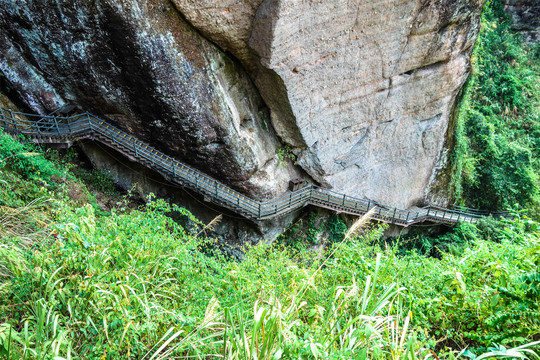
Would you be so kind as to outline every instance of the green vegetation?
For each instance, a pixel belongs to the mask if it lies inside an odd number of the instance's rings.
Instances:
[[[456,253],[441,251],[436,259],[414,251],[404,252],[379,240],[384,227],[365,228],[358,222],[345,234],[345,224],[337,217],[319,223],[313,216],[307,221],[326,237],[319,242],[328,245],[315,251],[282,244],[256,246],[247,250],[243,262],[234,262],[221,255],[211,241],[189,232],[167,215],[172,212],[193,218],[187,211],[155,199],[135,210],[120,204],[110,211],[100,208],[94,197],[69,169],[46,160],[36,148],[25,146],[3,134],[0,138],[0,330],[0,357],[12,359],[115,359],[119,358],[146,359],[174,358],[279,359],[423,358],[436,354],[440,358],[473,357],[480,353],[533,355],[523,345],[540,339],[540,290],[538,286],[540,255],[539,224],[525,218],[478,227],[464,224],[456,234],[463,248]]]
[[[279,161],[279,166],[287,166],[289,162],[292,162],[295,166],[296,164],[296,155],[292,152],[292,148],[288,145],[284,145],[283,147],[277,149],[277,153]]]
[[[80,181],[87,185],[92,192],[101,194],[110,200],[111,199],[118,201],[121,201],[122,195],[119,189],[111,175],[105,171],[94,168],[88,169],[82,165],[87,165],[78,158],[78,153],[72,149],[68,149],[66,153],[63,157],[63,159],[55,153],[51,157],[49,153],[49,156],[54,162],[58,162],[64,160],[64,166],[70,170]]]
[[[456,146],[453,160],[454,186],[456,200],[472,207],[493,210],[500,210],[518,207],[531,209],[533,214],[538,215],[539,193],[538,180],[540,165],[538,161],[540,146],[540,45],[525,45],[520,36],[510,28],[511,21],[503,9],[504,2],[500,0],[488,1],[483,15],[481,33],[473,55],[473,73],[465,90],[456,128]]]
[[[332,242],[339,242],[343,240],[347,231],[347,226],[338,214],[332,214],[328,217],[318,216],[316,212],[311,212],[306,218],[302,217],[294,223],[288,227],[278,239],[278,242],[282,243],[291,248],[295,248],[299,250],[305,250],[308,246],[321,245],[321,238]]]
[[[147,204],[135,208],[128,196],[119,196],[111,180],[101,172],[81,170],[34,146],[24,145],[0,132],[0,359],[235,359],[438,359],[535,358],[540,342],[540,224],[517,210],[515,218],[499,221],[487,217],[477,225],[462,224],[436,239],[417,232],[394,240],[381,240],[386,226],[368,225],[361,219],[349,227],[337,214],[325,220],[314,213],[292,225],[275,245],[262,244],[245,249],[244,260],[238,263],[221,254],[215,241],[205,237],[198,220],[185,210],[149,196]],[[538,201],[537,177],[538,117],[538,53],[528,49],[512,33],[497,1],[484,13],[482,37],[476,51],[475,72],[467,88],[456,131],[455,196],[466,199],[464,203],[494,209],[518,206],[533,208]],[[290,148],[279,149],[280,162],[294,160]],[[115,198],[113,206],[105,206],[95,193]],[[189,219],[195,226],[189,231],[173,219]]]

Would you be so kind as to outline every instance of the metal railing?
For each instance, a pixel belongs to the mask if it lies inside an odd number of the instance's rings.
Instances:
[[[425,221],[452,224],[463,222],[475,223],[488,213],[473,209],[457,208],[452,210],[431,206],[414,210],[404,210],[383,206],[371,200],[355,198],[313,185],[308,186],[273,200],[265,201],[256,201],[227,186],[215,179],[177,160],[166,155],[147,144],[109,124],[103,120],[89,113],[67,117],[53,116],[42,116],[11,111],[0,107],[0,125],[9,133],[14,135],[21,134],[35,142],[42,143],[68,143],[84,139],[90,139],[104,143],[140,163],[159,172],[171,181],[201,194],[207,199],[255,221],[270,219],[290,213],[309,204],[348,214],[363,215],[372,210],[371,217],[381,221],[406,226]],[[505,213],[498,213],[497,216],[505,216]]]

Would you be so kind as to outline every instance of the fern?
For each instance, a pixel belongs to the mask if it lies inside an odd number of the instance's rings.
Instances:
[[[530,272],[532,273],[525,274],[519,277],[518,281],[522,282],[521,288],[525,291],[526,297],[530,300],[535,300],[536,302],[540,301],[540,272]]]

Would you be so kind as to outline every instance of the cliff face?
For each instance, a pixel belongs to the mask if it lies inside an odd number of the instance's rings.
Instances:
[[[173,0],[181,12],[209,38],[238,57],[249,71],[272,112],[272,121],[280,137],[297,148],[300,165],[318,182],[353,195],[363,196],[406,208],[425,199],[438,162],[444,161],[443,146],[451,112],[458,93],[468,74],[470,53],[479,29],[479,18],[483,1],[417,1],[389,0],[376,2],[354,1],[311,2],[286,0],[247,1],[217,1]],[[273,94],[277,88],[286,98]]]
[[[165,151],[242,190],[260,197],[273,196],[283,191],[288,179],[300,174],[291,167],[279,167],[276,152],[283,142],[291,145],[298,157],[298,165],[317,182],[343,192],[406,208],[427,198],[438,168],[445,160],[444,142],[456,97],[468,74],[470,53],[478,32],[482,0],[388,0],[373,2],[358,0],[310,1],[286,0],[207,0],[135,1],[14,1],[0,0],[0,69],[28,105],[36,111],[47,112],[66,102],[79,104],[82,108],[106,115],[124,128]]]

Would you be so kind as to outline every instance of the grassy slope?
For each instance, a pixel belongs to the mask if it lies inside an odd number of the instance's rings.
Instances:
[[[61,161],[52,162],[10,138],[0,134],[0,358],[51,358],[58,356],[91,359],[148,358],[171,355],[204,356],[215,353],[230,359],[251,359],[255,349],[260,358],[281,353],[284,359],[324,359],[424,357],[434,351],[442,358],[453,358],[456,351],[469,346],[468,358],[494,344],[510,347],[540,339],[540,245],[538,224],[526,218],[501,223],[487,221],[477,227],[465,223],[437,242],[429,241],[429,251],[438,259],[404,251],[411,244],[390,247],[380,240],[381,228],[367,230],[361,236],[351,235],[342,243],[343,224],[332,220],[324,226],[334,245],[314,253],[292,243],[284,245],[262,245],[247,250],[243,263],[229,261],[214,251],[211,241],[189,232],[166,216],[172,209],[190,218],[191,214],[158,200],[135,210],[121,202],[109,212],[101,208],[93,195]],[[457,130],[458,142],[456,161],[458,195],[466,197],[469,204],[496,208],[514,205],[534,206],[536,194],[538,119],[538,55],[526,49],[512,33],[500,11],[500,3],[495,1],[485,14],[481,40],[476,52],[475,72],[468,89]],[[316,229],[303,235],[311,242],[319,241]],[[489,194],[477,195],[480,189],[489,189]]]
[[[275,354],[279,348],[285,358],[347,358],[360,356],[391,358],[392,351],[403,355],[409,350],[422,357],[434,350],[442,357],[451,357],[451,350],[471,345],[480,350],[494,343],[512,346],[537,339],[540,333],[537,283],[528,281],[538,275],[540,252],[537,224],[531,221],[515,221],[482,231],[468,224],[460,227],[463,249],[459,255],[444,254],[440,260],[412,253],[398,258],[394,249],[378,246],[380,229],[375,228],[320,253],[277,246],[263,245],[247,250],[245,262],[232,262],[215,253],[210,241],[189,233],[165,215],[172,210],[190,214],[160,201],[152,201],[141,209],[123,210],[123,203],[111,211],[101,210],[93,196],[69,171],[6,136],[0,136],[0,357],[9,353],[15,359],[24,354],[24,347],[51,359],[53,354],[88,359],[142,358],[145,354],[157,352],[167,338],[173,341],[160,352],[171,351],[177,354],[224,354],[228,358],[248,358],[250,346]],[[267,329],[261,333],[261,315]],[[497,244],[488,240],[487,236],[496,236]],[[239,338],[226,340],[234,332]]]

